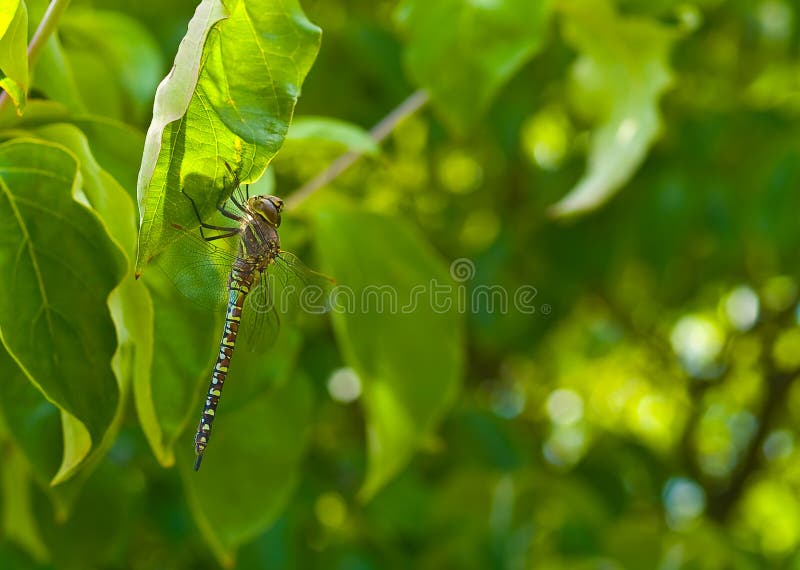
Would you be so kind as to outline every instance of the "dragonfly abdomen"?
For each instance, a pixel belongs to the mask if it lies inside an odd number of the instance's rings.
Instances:
[[[233,265],[229,282],[229,296],[223,332],[219,347],[219,353],[213,371],[202,414],[195,437],[195,447],[196,457],[195,470],[198,470],[208,443],[218,404],[227,375],[239,330],[244,303],[254,280],[255,272],[243,270]]]

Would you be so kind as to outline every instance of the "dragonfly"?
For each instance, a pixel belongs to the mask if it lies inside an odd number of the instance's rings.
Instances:
[[[179,291],[202,306],[215,309],[225,307],[224,326],[217,356],[194,440],[195,458],[194,470],[198,471],[207,449],[223,388],[240,332],[244,331],[250,350],[265,350],[275,341],[281,323],[276,307],[286,311],[288,305],[306,298],[305,310],[319,313],[327,311],[326,298],[333,280],[309,269],[293,254],[281,249],[278,230],[284,205],[283,199],[273,195],[250,196],[248,184],[243,193],[237,174],[226,164],[233,178],[233,190],[227,198],[216,204],[216,210],[232,224],[228,226],[205,223],[195,200],[185,191],[181,191],[191,205],[198,222],[198,233],[172,223],[179,236],[159,262]]]

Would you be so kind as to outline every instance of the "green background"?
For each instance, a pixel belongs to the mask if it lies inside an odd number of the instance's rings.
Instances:
[[[800,117],[800,2],[785,0],[400,0],[229,0],[202,4],[222,11],[183,47],[201,66],[175,89],[187,97],[181,120],[146,142],[157,84],[168,74],[196,2],[73,0],[29,70],[24,53],[48,3],[35,0],[0,4],[0,86],[11,94],[0,118],[0,568],[325,568],[353,570],[396,568],[535,569],[743,569],[800,567],[800,452],[798,445],[800,349],[800,141],[794,131]],[[203,468],[194,474],[192,438],[215,356],[224,314],[207,311],[180,294],[151,259],[172,246],[172,223],[194,223],[180,189],[194,192],[209,219],[227,173],[227,161],[260,191],[288,199],[281,230],[282,245],[353,293],[390,285],[402,306],[417,286],[444,285],[448,311],[422,301],[413,311],[352,310],[285,318],[280,335],[267,353],[236,352]],[[366,132],[419,89],[430,102],[401,122],[379,147]],[[303,201],[290,196],[347,150],[364,154],[353,167]],[[138,204],[147,203],[149,217],[140,234]]]

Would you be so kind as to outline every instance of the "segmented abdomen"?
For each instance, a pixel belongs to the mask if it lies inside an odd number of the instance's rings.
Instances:
[[[254,280],[255,274],[253,270],[243,269],[233,265],[229,279],[229,295],[223,333],[219,347],[219,353],[214,368],[202,414],[195,437],[195,450],[197,457],[194,470],[198,470],[208,443],[217,408],[237,339],[244,303]]]

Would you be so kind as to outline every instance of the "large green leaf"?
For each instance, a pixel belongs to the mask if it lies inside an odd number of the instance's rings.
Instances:
[[[27,48],[28,14],[25,2],[21,0],[6,0],[0,6],[0,88],[6,91],[16,106],[19,115],[25,106],[28,84],[28,63]]]
[[[199,6],[178,51],[173,69],[157,90],[152,123],[149,128],[137,187],[141,220],[137,273],[176,236],[172,224],[194,227],[197,221],[183,190],[196,199],[205,211],[211,211],[230,181],[225,162],[239,173],[242,180],[258,179],[283,143],[303,81],[315,58],[319,47],[320,30],[306,19],[296,0],[204,0]]]
[[[453,283],[445,267],[420,235],[396,219],[328,203],[317,211],[316,245],[327,272],[337,280],[333,318],[335,332],[347,363],[357,371],[364,384],[363,403],[366,411],[369,452],[368,474],[362,490],[362,497],[370,497],[405,465],[421,442],[430,435],[458,391],[463,367],[463,336],[461,315],[457,313]],[[386,296],[382,309],[371,292]],[[435,305],[430,296],[434,285],[440,289]],[[351,295],[356,306],[347,307]],[[392,308],[390,299],[397,305]]]
[[[207,457],[200,472],[193,472],[193,453],[190,445],[179,448],[179,467],[194,517],[206,541],[224,567],[233,567],[236,548],[265,530],[281,512],[294,488],[310,431],[312,404],[312,393],[309,381],[303,376],[297,376],[232,410],[224,410],[225,400],[220,401],[220,421],[215,424],[213,437]],[[263,382],[265,374],[255,366],[247,367],[249,373],[261,376]]]
[[[118,346],[112,364],[122,396],[119,400],[112,425],[104,437],[102,445],[96,446],[87,461],[87,468],[81,478],[70,485],[75,488],[57,490],[65,499],[72,500],[85,479],[114,442],[123,418],[130,385],[136,387],[149,383],[153,341],[153,313],[151,300],[145,287],[133,280],[132,270],[136,247],[135,209],[133,199],[108,172],[102,169],[94,157],[87,138],[76,126],[68,124],[55,124],[35,129],[36,135],[60,144],[71,151],[79,161],[83,194],[105,224],[109,235],[125,253],[128,260],[129,273],[109,299],[109,305],[117,332]]]
[[[408,34],[405,62],[414,80],[429,91],[435,108],[451,128],[458,132],[464,132],[478,120],[500,88],[541,48],[551,10],[549,0],[494,0],[490,2],[470,0],[405,0],[398,9],[398,18]]]
[[[572,68],[575,98],[579,108],[594,118],[598,124],[591,136],[588,171],[570,192],[551,209],[555,216],[572,215],[599,207],[630,179],[644,160],[659,131],[660,125],[659,98],[673,80],[669,65],[669,53],[678,33],[650,19],[618,16],[609,0],[569,0],[561,4],[564,21],[564,37],[581,55]]]
[[[50,144],[21,140],[0,145],[0,273],[7,292],[0,300],[0,332],[4,344],[15,361],[25,374],[62,412],[62,427],[64,431],[64,456],[61,468],[54,480],[62,480],[83,460],[91,445],[99,445],[114,418],[120,392],[110,363],[117,348],[116,334],[107,303],[110,294],[125,273],[125,260],[116,245],[112,243],[98,218],[73,198],[77,173],[76,159],[60,147]]]

